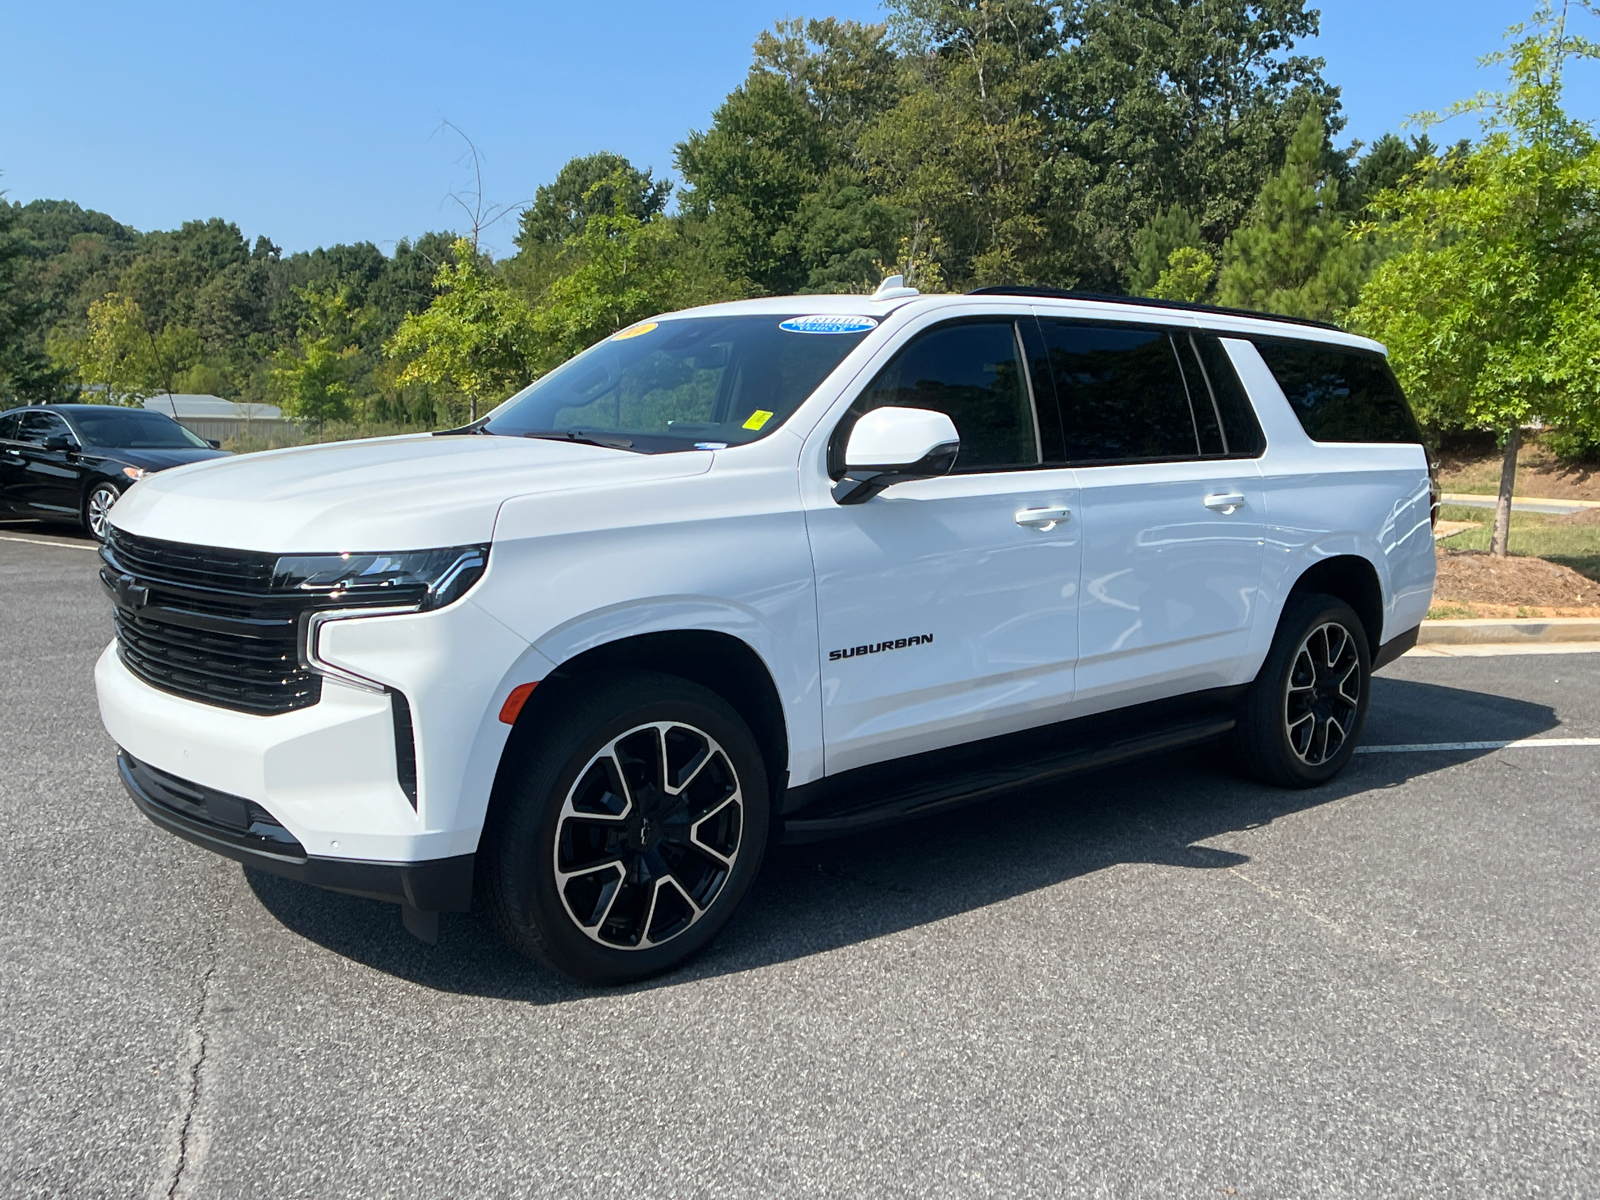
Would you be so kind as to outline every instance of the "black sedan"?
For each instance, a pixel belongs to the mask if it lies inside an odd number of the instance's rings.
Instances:
[[[146,474],[197,461],[223,456],[224,452],[158,411],[105,405],[61,404],[18,408],[0,414],[0,515],[81,523],[95,538],[103,540],[108,530],[108,513],[123,491]]]

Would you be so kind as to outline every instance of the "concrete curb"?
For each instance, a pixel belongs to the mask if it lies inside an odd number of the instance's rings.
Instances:
[[[1443,645],[1600,642],[1600,618],[1533,618],[1525,619],[1483,618],[1472,619],[1425,620],[1420,627],[1417,645]]]

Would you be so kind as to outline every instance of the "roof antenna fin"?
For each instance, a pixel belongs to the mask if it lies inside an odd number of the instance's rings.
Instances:
[[[873,299],[882,300],[920,295],[918,289],[905,286],[903,274],[896,274],[885,277],[873,294]]]

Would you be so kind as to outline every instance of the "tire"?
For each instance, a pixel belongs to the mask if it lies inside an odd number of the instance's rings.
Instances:
[[[653,976],[681,964],[709,943],[732,916],[759,870],[770,825],[768,784],[762,755],[747,726],[726,702],[709,690],[672,675],[612,671],[585,680],[555,708],[503,780],[479,855],[480,898],[498,932],[517,950],[587,984],[618,984]]]
[[[1287,788],[1312,788],[1332,780],[1347,764],[1361,738],[1371,686],[1371,658],[1366,630],[1356,613],[1344,601],[1320,593],[1292,597],[1283,614],[1267,658],[1243,704],[1236,739],[1246,772],[1261,782]]]
[[[114,485],[107,483],[96,483],[85,495],[81,517],[84,528],[98,541],[104,542],[108,536],[110,508],[115,505],[121,494]]]

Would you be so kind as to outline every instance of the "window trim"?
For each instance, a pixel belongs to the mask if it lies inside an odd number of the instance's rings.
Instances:
[[[948,477],[1063,469],[1067,464],[1047,458],[1043,444],[1045,433],[1039,410],[1040,396],[1027,348],[1027,339],[1020,327],[1023,321],[1037,320],[1030,311],[965,314],[931,322],[917,329],[891,349],[881,365],[871,369],[865,381],[856,389],[829,433],[824,449],[824,459],[828,477],[836,482],[845,475],[842,464],[848,433],[862,414],[855,413],[855,405],[871,388],[878,378],[896,362],[902,354],[923,338],[944,329],[965,325],[1009,323],[1012,327],[1013,351],[1022,370],[1025,394],[1031,412],[1035,447],[1039,461],[1033,464],[959,469],[959,464]],[[1052,402],[1055,394],[1053,377],[1050,381]]]

